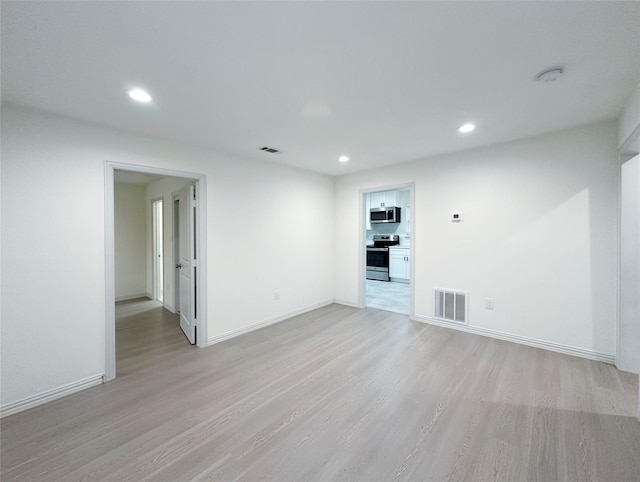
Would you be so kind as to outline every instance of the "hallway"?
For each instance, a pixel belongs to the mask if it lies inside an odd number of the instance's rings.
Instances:
[[[157,301],[144,298],[135,299],[116,303],[116,363],[117,377],[121,377],[153,366],[184,351],[195,349],[189,343],[179,326],[179,315],[172,313],[166,309]]]

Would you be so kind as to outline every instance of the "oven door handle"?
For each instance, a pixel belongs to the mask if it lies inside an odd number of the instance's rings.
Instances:
[[[381,247],[376,248],[374,247],[367,247],[367,251],[388,251],[389,248]]]

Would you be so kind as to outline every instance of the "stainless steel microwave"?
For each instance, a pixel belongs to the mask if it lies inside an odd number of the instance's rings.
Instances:
[[[377,208],[370,208],[370,224],[387,223],[401,223],[401,209],[398,207],[381,207]]]

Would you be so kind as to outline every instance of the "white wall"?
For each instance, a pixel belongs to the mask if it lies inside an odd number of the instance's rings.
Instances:
[[[175,269],[174,252],[174,237],[173,194],[181,189],[188,181],[182,178],[167,177],[146,186],[147,223],[146,254],[148,260],[152,259],[152,237],[151,206],[152,200],[162,198],[163,202],[163,248],[164,252],[163,263],[164,268],[163,285],[163,305],[172,312],[176,312],[175,301],[175,292],[174,273]],[[148,291],[152,293],[153,277],[153,268],[150,262],[147,271],[146,281]]]
[[[148,289],[146,276],[148,261],[146,246],[147,228],[147,214],[145,208],[145,186],[123,183],[115,183],[114,187],[115,261],[115,286],[116,300],[129,299],[140,296],[144,296],[153,291]]]
[[[105,160],[199,173],[206,175],[207,203],[208,334],[212,337],[332,300],[332,245],[325,240],[334,238],[332,221],[321,222],[333,208],[334,178],[272,164],[257,162],[137,136],[15,106],[2,105],[2,265],[1,402],[2,406],[105,372],[105,232],[104,228]],[[280,301],[273,301],[273,289],[280,289]]]
[[[412,242],[415,256],[415,314],[420,320],[433,317],[433,286],[469,291],[470,326],[576,348],[585,353],[614,357],[615,348],[618,170],[616,150],[616,131],[614,123],[604,123],[506,144],[452,154],[341,177],[336,180],[336,232],[341,233],[335,245],[335,298],[352,303],[358,303],[360,225],[359,190],[400,184],[415,181],[415,202],[412,208]],[[464,212],[464,222],[452,223],[449,218],[455,209]],[[484,298],[495,298],[495,311],[484,310]]]

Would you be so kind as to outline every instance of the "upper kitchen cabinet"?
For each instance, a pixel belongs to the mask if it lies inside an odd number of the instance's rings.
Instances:
[[[402,221],[404,224],[405,234],[405,238],[410,238],[411,226],[410,216],[411,211],[410,202],[410,192],[408,188],[403,190],[399,191],[398,200],[400,204],[399,205],[402,209]]]
[[[388,207],[399,206],[399,192],[396,190],[392,191],[388,191],[376,192],[370,194],[370,208],[384,207]]]

